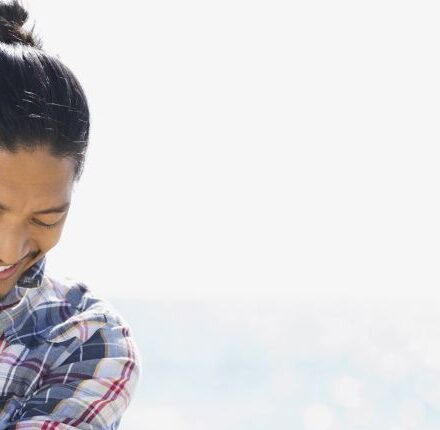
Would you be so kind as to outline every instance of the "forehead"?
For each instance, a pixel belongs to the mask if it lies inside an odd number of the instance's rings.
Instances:
[[[16,153],[4,150],[0,150],[0,200],[5,193],[10,197],[18,198],[19,196],[27,198],[34,197],[54,196],[58,195],[62,196],[68,194],[71,190],[73,183],[74,166],[72,159],[62,159],[52,156],[47,149],[36,149],[31,151],[25,150],[21,150]]]

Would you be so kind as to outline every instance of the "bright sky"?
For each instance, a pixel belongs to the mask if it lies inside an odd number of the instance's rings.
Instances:
[[[92,112],[92,132],[87,163],[60,244],[48,255],[52,271],[86,281],[99,295],[149,298],[294,298],[299,296],[438,295],[440,247],[439,160],[440,68],[437,43],[440,33],[435,2],[364,1],[286,1],[104,1],[31,0],[26,2],[47,50],[54,52],[75,72],[87,92]]]
[[[178,303],[174,302],[127,304],[124,310],[139,320],[139,341],[146,362],[144,383],[123,421],[123,429],[137,429],[142,422],[142,430],[265,430],[273,428],[303,430],[436,430],[440,429],[440,349],[438,303],[420,302],[404,303],[394,300],[371,303],[360,300],[347,303],[338,302],[266,303]]]

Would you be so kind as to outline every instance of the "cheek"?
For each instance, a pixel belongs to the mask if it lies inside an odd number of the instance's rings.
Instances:
[[[62,235],[63,226],[52,229],[46,229],[42,228],[43,231],[38,232],[34,237],[41,251],[46,252],[50,249],[54,247],[59,241]]]

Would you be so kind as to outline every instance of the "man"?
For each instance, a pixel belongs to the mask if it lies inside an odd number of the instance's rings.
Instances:
[[[88,287],[79,282],[54,280],[45,270],[45,254],[58,243],[71,201],[74,171],[71,159],[62,160],[51,155],[44,147],[32,151],[23,149],[16,153],[0,150],[0,271],[0,294],[0,429],[116,429],[132,397],[140,376],[139,353],[126,323],[107,302],[93,297]]]

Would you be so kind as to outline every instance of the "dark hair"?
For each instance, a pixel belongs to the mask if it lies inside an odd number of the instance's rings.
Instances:
[[[74,163],[74,181],[78,181],[82,173],[89,138],[90,118],[87,100],[83,89],[71,70],[56,57],[42,50],[42,41],[34,34],[34,25],[31,30],[24,30],[23,26],[28,18],[28,13],[18,0],[8,1],[0,1],[0,150],[5,149],[15,153],[21,149],[31,150],[44,147],[54,156],[60,158],[70,158]]]

